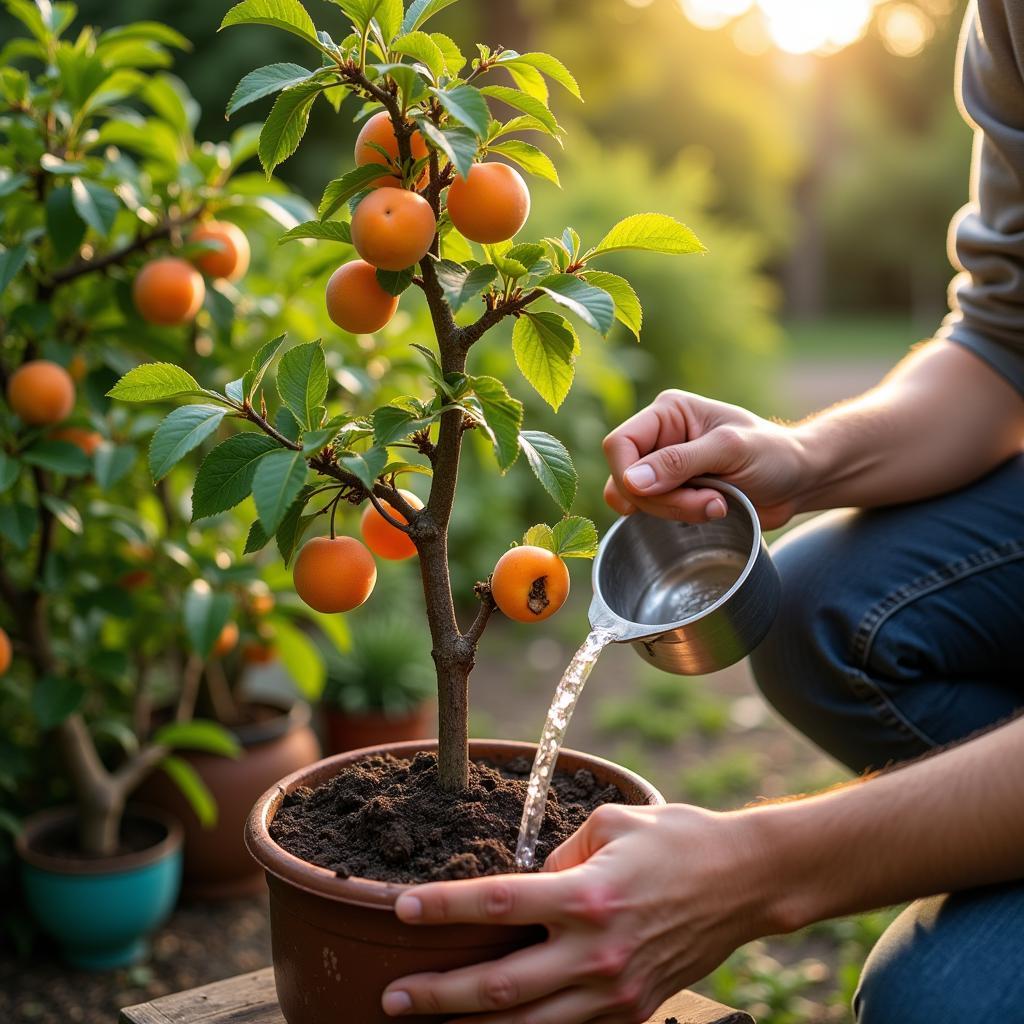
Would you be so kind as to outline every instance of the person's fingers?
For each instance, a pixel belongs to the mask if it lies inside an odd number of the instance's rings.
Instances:
[[[637,506],[646,513],[660,517],[688,523],[701,523],[724,518],[728,513],[728,506],[722,494],[713,488],[696,488],[682,487],[666,494],[643,499],[637,499]]]
[[[583,864],[615,838],[627,830],[632,822],[631,817],[622,807],[608,803],[597,808],[577,831],[553,851],[547,858],[543,867],[543,872],[563,872]]]
[[[562,908],[571,905],[576,895],[577,880],[561,876],[535,874],[531,875],[501,875],[475,879],[425,884],[401,895],[396,902],[395,910],[400,920],[411,924],[482,923],[522,925],[552,922],[562,917]]]
[[[382,1007],[390,1015],[474,1013],[504,1011],[550,996],[572,985],[581,978],[582,953],[570,943],[563,941],[558,943],[544,942],[498,960],[444,973],[426,973],[403,978],[390,984],[382,996]]]
[[[604,439],[603,449],[613,477],[621,482],[624,471],[639,459],[656,448],[663,428],[662,420],[657,407],[653,404],[635,414],[614,430]]]
[[[602,991],[589,987],[570,989],[549,998],[509,1011],[454,1019],[449,1024],[538,1024],[590,1024],[608,1003],[608,998]],[[621,1020],[629,1019],[624,1015]]]
[[[715,430],[707,434],[686,443],[667,445],[639,459],[625,470],[622,479],[630,494],[645,497],[664,494],[679,487],[695,477],[718,471],[726,466],[732,454],[730,436]]]
[[[612,509],[621,515],[628,515],[636,510],[636,506],[624,497],[614,479],[609,476],[604,489],[604,500]]]

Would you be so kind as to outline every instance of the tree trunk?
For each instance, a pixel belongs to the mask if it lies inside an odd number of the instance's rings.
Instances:
[[[111,856],[116,852],[120,844],[120,827],[125,805],[125,798],[117,786],[109,786],[85,797],[80,804],[79,829],[79,842],[82,852],[88,856],[99,857]]]

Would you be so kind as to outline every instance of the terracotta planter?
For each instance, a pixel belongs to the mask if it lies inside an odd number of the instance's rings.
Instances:
[[[212,793],[218,808],[217,824],[205,829],[175,784],[161,772],[156,773],[142,786],[139,799],[173,814],[184,826],[184,856],[183,893],[187,898],[221,900],[264,892],[263,874],[247,853],[243,839],[244,824],[254,802],[275,780],[315,761],[320,755],[319,744],[310,725],[310,707],[302,701],[288,707],[265,704],[277,713],[265,720],[231,728],[244,749],[241,758],[232,759],[201,752],[184,751],[177,753],[193,766]]]
[[[436,735],[436,705],[431,702],[426,702],[407,715],[390,716],[380,712],[370,712],[362,714],[352,714],[325,705],[323,710],[327,747],[330,754],[342,753],[357,749],[408,741],[428,739]]]
[[[138,851],[94,860],[47,852],[46,842],[56,835],[75,832],[79,811],[69,806],[40,812],[28,818],[16,840],[25,897],[39,925],[61,945],[65,959],[74,967],[89,970],[108,970],[139,962],[148,954],[148,935],[166,919],[176,902],[181,876],[182,828],[173,818],[156,809],[129,807],[125,818],[143,821],[154,832],[152,845]]]
[[[411,742],[349,752],[323,760],[283,779],[257,801],[247,822],[245,837],[250,853],[266,871],[269,884],[273,957],[279,1002],[287,1024],[335,1024],[340,1019],[360,1024],[387,1024],[390,1020],[380,1008],[381,993],[391,981],[413,973],[448,970],[497,958],[544,938],[543,930],[531,928],[466,926],[418,927],[402,924],[393,913],[395,899],[410,886],[354,878],[340,879],[330,870],[305,862],[282,849],[270,838],[269,827],[285,795],[303,786],[317,787],[368,754],[385,752],[407,757],[419,751],[436,749],[436,743]],[[630,771],[594,756],[567,750],[562,752],[558,767],[569,774],[585,767],[603,782],[614,782],[632,804],[643,805],[665,802],[652,785]],[[534,754],[535,744],[478,740],[471,742],[471,756],[499,763]],[[422,1024],[440,1024],[450,1016],[416,1016]]]

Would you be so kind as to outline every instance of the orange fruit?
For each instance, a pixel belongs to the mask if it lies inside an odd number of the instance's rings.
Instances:
[[[95,431],[76,426],[67,426],[54,431],[49,434],[50,439],[74,444],[81,449],[86,456],[92,457],[103,441],[102,435]]]
[[[394,167],[389,167],[382,153],[375,149],[371,143],[383,148],[395,162],[399,162],[399,148],[390,117],[386,111],[381,111],[369,118],[363,126],[358,135],[355,146],[355,164],[359,166],[375,163],[389,168],[389,172],[371,182],[369,187],[400,187],[402,183],[401,175],[394,173]],[[418,129],[410,137],[411,154],[416,161],[428,155],[427,145]],[[417,188],[423,188],[430,174],[425,168],[416,183]]]
[[[209,277],[234,281],[240,279],[246,272],[249,266],[251,253],[249,242],[244,232],[235,223],[210,220],[200,224],[191,234],[190,241],[195,242],[209,241],[219,243],[220,248],[216,250],[207,250],[196,255],[193,261],[200,270]]]
[[[0,675],[6,674],[12,659],[12,646],[7,633],[0,627]]]
[[[524,225],[530,212],[531,203],[529,190],[522,176],[513,168],[501,163],[473,164],[466,179],[457,174],[448,191],[447,209],[454,227],[466,238],[479,243],[495,243],[511,239]]]
[[[276,650],[272,644],[255,642],[249,642],[244,645],[242,651],[242,656],[244,661],[249,664],[259,664],[264,665],[273,662],[276,657]]]
[[[397,271],[413,266],[428,253],[436,232],[436,220],[428,202],[415,192],[391,187],[381,187],[372,192],[359,203],[352,218],[351,231],[353,244],[360,257],[378,269]]]
[[[341,266],[331,276],[326,287],[326,306],[329,317],[338,327],[355,334],[368,334],[380,330],[392,319],[399,305],[399,298],[388,293],[379,283],[376,276],[376,268],[362,260],[353,260]]]
[[[238,642],[239,636],[239,629],[236,623],[232,622],[228,622],[223,627],[214,644],[211,652],[211,656],[216,657],[222,657],[234,649]]]
[[[505,615],[518,622],[539,622],[551,616],[564,604],[570,588],[570,577],[564,561],[556,554],[546,549],[529,545],[524,545],[510,549],[498,560],[491,578],[491,590],[496,604]]]
[[[267,585],[261,581],[256,581],[250,585],[247,597],[248,611],[254,616],[260,617],[269,614],[273,609],[275,605],[274,597]]]
[[[152,581],[153,577],[150,571],[143,569],[134,569],[126,572],[120,576],[117,582],[122,589],[129,591],[133,591],[149,585]]]
[[[202,276],[189,262],[176,257],[162,257],[148,262],[136,276],[133,286],[133,298],[137,309],[142,318],[151,323],[166,326],[174,326],[184,324],[193,320],[201,307],[205,297],[205,286]]]
[[[415,545],[409,536],[389,523],[377,510],[372,503],[367,503],[361,518],[361,530],[365,543],[374,554],[389,560],[404,560],[418,553]],[[419,509],[423,507],[422,501],[413,493],[399,488],[399,492],[412,507]],[[382,507],[392,516],[403,523],[407,522],[406,518],[386,501],[381,500]]]
[[[75,388],[71,375],[61,366],[48,360],[34,360],[25,363],[12,374],[8,382],[7,397],[12,410],[27,424],[35,426],[53,424],[66,419],[73,409],[75,398]]]
[[[370,595],[376,582],[377,570],[373,557],[367,548],[355,538],[342,536],[334,538],[319,537],[309,540],[301,549],[294,565],[293,576],[296,593],[307,605],[322,613],[347,612],[363,604]]]

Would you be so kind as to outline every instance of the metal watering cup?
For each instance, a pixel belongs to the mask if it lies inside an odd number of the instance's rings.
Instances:
[[[781,583],[761,534],[758,517],[749,499],[738,489],[717,479],[699,478],[692,483],[720,491],[729,509],[726,518],[696,525],[657,518],[639,511],[619,519],[603,537],[593,568],[593,599],[589,614],[592,627],[612,632],[615,642],[632,643],[643,658],[665,671],[687,675],[711,673],[736,663],[752,651],[765,636],[777,613]]]

